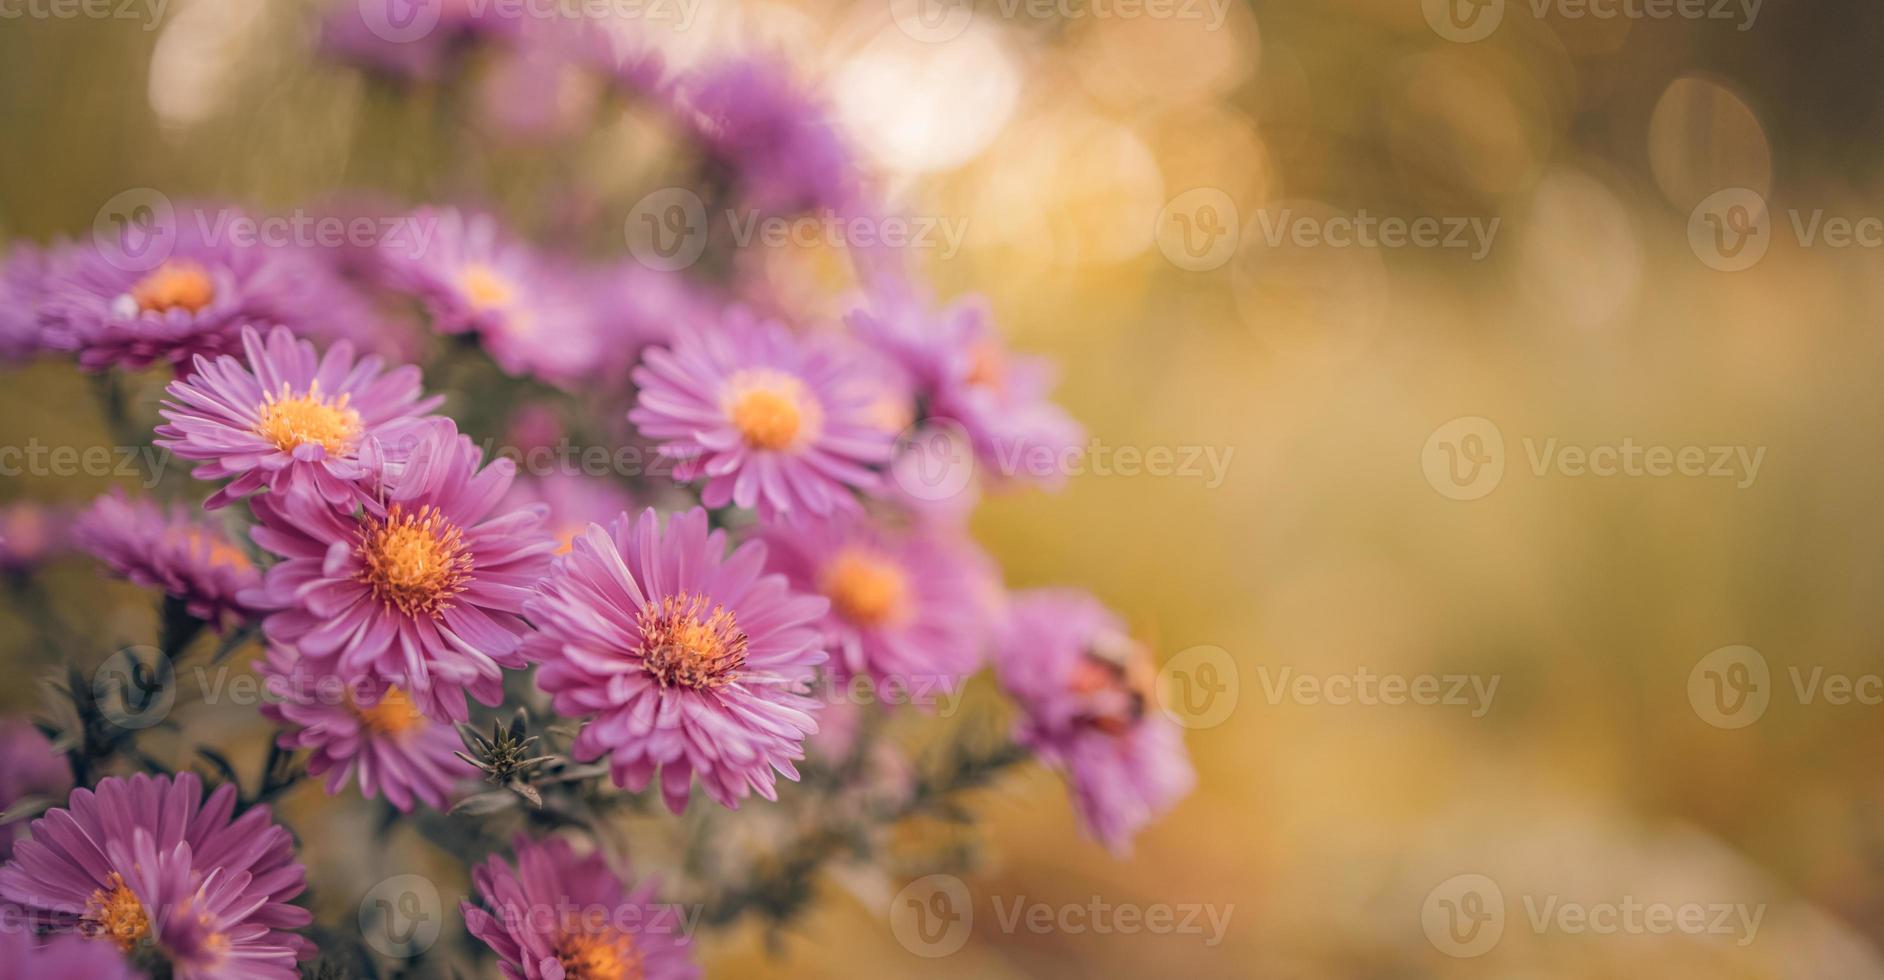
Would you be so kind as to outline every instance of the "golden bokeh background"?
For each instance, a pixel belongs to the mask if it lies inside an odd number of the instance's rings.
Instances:
[[[1045,773],[1012,778],[975,797],[989,836],[969,944],[948,957],[918,958],[893,937],[886,910],[901,881],[852,868],[830,877],[825,902],[775,949],[745,930],[707,943],[709,976],[1809,977],[1884,976],[1883,707],[1803,697],[1794,678],[1877,678],[1884,570],[1880,297],[1884,252],[1800,233],[1815,218],[1884,217],[1877,139],[1884,98],[1874,61],[1884,9],[1862,4],[1671,5],[1490,0],[1503,19],[1486,38],[1458,40],[1471,1],[1353,0],[1154,5],[983,3],[958,36],[924,42],[892,3],[702,3],[688,28],[654,31],[673,66],[732,50],[782,50],[822,91],[900,211],[962,224],[960,251],[921,255],[940,293],[985,292],[1012,343],[1059,359],[1063,401],[1105,447],[1208,447],[1230,463],[1223,477],[1083,474],[1058,493],[990,497],[975,524],[1015,585],[1086,584],[1168,655],[1213,645],[1235,661],[1234,708],[1221,723],[1187,732],[1200,787],[1120,862],[1075,835],[1061,788]],[[570,180],[630,203],[673,166],[672,137],[641,118],[614,120],[543,158],[451,118],[447,95],[400,101],[309,55],[309,2],[175,0],[160,25],[0,20],[0,226],[10,236],[82,235],[105,200],[135,186],[281,208],[362,185],[410,198],[465,193],[468,180]],[[995,902],[1208,906],[1230,917],[1222,937],[1001,929]],[[0,442],[98,443],[101,430],[82,378],[49,364],[10,377],[0,396]],[[1547,447],[1624,445],[1764,450],[1755,476],[1596,476],[1532,462]],[[1551,900],[1588,907],[1627,902],[1759,908],[1757,933],[1580,932],[1530,915]],[[1284,672],[1323,678],[1463,674],[1498,686],[1490,706],[1327,704],[1273,689]],[[1272,235],[1279,219],[1332,229],[1363,215],[1495,226],[1483,248],[1339,246]],[[1487,875],[1503,893],[1503,937],[1481,956],[1455,957],[1424,928],[1443,882]],[[1478,499],[1451,499],[1434,434],[1457,418],[1487,419],[1502,437],[1503,480]],[[1754,723],[1728,728],[1707,707],[1704,656],[1740,644],[1760,651],[1771,703]],[[110,642],[148,637],[148,599],[114,585],[107,609],[82,562],[53,576]],[[1736,187],[1766,202],[1767,251],[1738,272],[1708,236],[1747,217],[1708,209],[1711,195]],[[6,637],[7,703],[24,709],[46,657],[14,622]],[[782,295],[799,297],[833,276],[823,255],[767,254]],[[9,479],[6,499],[79,499],[109,481]],[[302,823],[311,838],[344,847],[369,827]],[[1573,16],[1592,10],[1700,9],[1724,16]],[[290,813],[319,814],[318,791],[290,798]],[[598,241],[620,227],[602,207]]]

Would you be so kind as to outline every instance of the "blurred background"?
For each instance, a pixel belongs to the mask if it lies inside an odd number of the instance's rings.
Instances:
[[[1060,398],[1104,448],[1171,449],[1175,473],[1085,472],[1058,493],[989,497],[975,527],[1016,586],[1085,583],[1154,641],[1176,686],[1208,662],[1218,702],[1184,717],[1200,788],[1120,861],[1073,835],[1062,788],[1044,772],[1007,779],[974,798],[989,831],[983,868],[967,878],[976,924],[960,951],[929,959],[898,942],[884,911],[900,882],[838,874],[815,913],[775,944],[740,930],[705,945],[709,976],[1884,977],[1884,782],[1880,660],[1884,386],[1879,386],[1884,92],[1876,67],[1884,8],[1870,4],[1351,0],[893,4],[700,1],[642,26],[672,67],[732,49],[782,52],[844,123],[896,210],[963,230],[959,245],[918,251],[940,295],[984,292],[1011,342],[1061,363]],[[547,154],[527,135],[468,132],[493,116],[446,109],[493,93],[434,91],[399,99],[311,53],[320,4],[305,0],[171,0],[160,19],[0,19],[0,229],[10,239],[83,235],[112,196],[142,186],[281,209],[367,187],[409,200],[452,197],[469,180],[567,181],[593,190],[573,208],[598,243],[618,242],[623,214],[673,166],[674,137],[633,112],[589,122]],[[8,376],[0,391],[0,444],[104,440],[83,378],[50,363]],[[1197,931],[1001,927],[1015,902],[1199,909]],[[149,598],[114,584],[105,611],[91,565],[75,560],[52,574],[100,645],[149,641]],[[806,296],[845,274],[819,249],[768,252],[759,273],[806,316],[836,316]],[[14,609],[2,633],[10,710],[31,709],[30,680],[52,663]],[[1629,447],[1698,448],[1707,467],[1602,475],[1573,453]],[[365,817],[320,818],[321,794],[305,787],[284,804],[318,850],[373,833]],[[6,501],[87,499],[112,481],[17,477],[0,489]],[[343,920],[366,883],[321,877],[316,894]],[[1401,697],[1338,697],[1366,677],[1399,679]],[[1422,243],[1386,232],[1390,218],[1440,230]],[[557,85],[542,97],[580,107],[581,88]]]

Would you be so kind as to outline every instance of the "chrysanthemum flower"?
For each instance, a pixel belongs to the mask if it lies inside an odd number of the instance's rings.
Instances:
[[[984,612],[978,603],[989,575],[988,563],[967,540],[948,538],[936,530],[892,531],[859,516],[767,527],[760,538],[768,545],[768,568],[785,575],[795,588],[828,597],[831,608],[821,622],[825,643],[832,655],[831,671],[839,683],[861,674],[919,703],[931,705],[950,694],[981,662]]]
[[[257,544],[285,559],[269,568],[253,601],[273,610],[263,625],[270,642],[291,646],[350,680],[372,679],[400,687],[429,715],[461,722],[468,718],[466,692],[490,706],[501,702],[502,667],[522,667],[518,651],[522,604],[546,568],[555,543],[540,531],[541,507],[491,514],[513,481],[515,465],[503,459],[483,468],[481,451],[446,418],[420,425],[411,447],[398,447],[376,494],[353,512],[341,512],[309,494],[262,494],[250,499],[260,525],[251,532]]]
[[[168,423],[158,427],[156,444],[188,460],[205,461],[192,474],[203,481],[231,480],[205,502],[213,510],[263,487],[285,492],[304,486],[332,505],[347,505],[364,490],[359,483],[367,474],[359,455],[368,438],[395,439],[443,400],[422,395],[418,369],[409,365],[385,372],[377,355],[355,360],[351,343],[338,342],[322,357],[310,343],[277,326],[264,339],[253,327],[241,330],[244,358],[197,359],[195,374],[172,382],[160,412]]]
[[[5,964],[5,976],[21,978],[57,977],[90,980],[137,980],[138,976],[126,962],[124,955],[110,944],[93,941],[79,935],[67,934],[40,937],[19,929],[0,928],[0,964]]]
[[[739,58],[712,65],[677,83],[677,112],[708,152],[734,172],[749,203],[762,210],[781,212],[821,209],[844,211],[858,204],[861,190],[860,167],[831,117],[784,63],[770,59]]]
[[[747,311],[731,310],[721,328],[681,337],[672,348],[652,348],[632,375],[640,390],[630,420],[674,460],[678,480],[708,479],[701,498],[708,507],[756,507],[762,516],[828,514],[858,506],[852,491],[875,489],[891,454],[895,435],[876,425],[868,387],[855,382],[843,350],[820,342],[795,338],[776,322],[757,322]]]
[[[42,303],[47,346],[76,352],[81,366],[91,371],[119,365],[133,369],[164,361],[187,373],[196,355],[214,356],[238,349],[242,325],[279,324],[307,337],[350,332],[357,326],[335,327],[335,321],[369,316],[366,305],[317,254],[303,249],[236,241],[213,227],[234,220],[235,211],[178,210],[175,220],[176,241],[165,260],[144,270],[87,242],[58,260]]]
[[[264,715],[286,726],[276,741],[282,748],[311,750],[306,767],[312,776],[326,775],[325,791],[333,796],[356,776],[362,794],[370,799],[382,795],[403,813],[412,811],[416,799],[436,809],[446,809],[453,785],[476,771],[455,754],[462,744],[451,725],[428,718],[401,689],[370,683],[352,683],[283,647],[271,646],[265,661],[254,665],[274,699],[261,708]]]
[[[1062,771],[1071,785],[1075,806],[1088,833],[1118,853],[1126,853],[1137,830],[1170,808],[1193,787],[1195,779],[1178,726],[1154,708],[1152,687],[1155,677],[1148,650],[1132,641],[1119,620],[1091,596],[1072,591],[1040,590],[1016,595],[998,663],[1000,683],[1025,711],[1017,737],[1044,762]]]
[[[491,947],[500,960],[504,975],[511,980],[690,980],[701,973],[690,954],[689,922],[680,907],[657,901],[657,883],[644,879],[630,890],[598,851],[579,856],[568,840],[557,836],[537,842],[519,836],[515,842],[516,868],[495,855],[473,869],[472,876],[482,907],[466,901],[461,907],[468,931]]]
[[[188,614],[220,630],[230,620],[246,619],[256,608],[241,595],[261,583],[260,573],[245,552],[219,526],[178,506],[166,509],[147,499],[130,499],[119,489],[98,498],[73,524],[73,538],[79,547],[131,582],[160,590],[184,603]]]
[[[0,506],[0,571],[17,574],[29,572],[66,551],[69,547],[71,515],[61,507],[24,500]]]
[[[289,833],[272,822],[267,807],[254,807],[232,820],[237,788],[226,784],[205,798],[200,778],[188,772],[174,776],[106,777],[95,790],[75,789],[66,807],[56,808],[30,824],[30,839],[17,843],[13,859],[0,869],[0,898],[11,914],[127,951],[154,952],[170,964],[176,977],[233,978],[294,977],[296,956],[312,947],[291,931],[311,922],[309,911],[287,903],[305,888],[304,869],[294,858]]]
[[[64,757],[54,751],[52,743],[33,725],[22,719],[0,719],[0,812],[28,797],[64,798],[71,788],[71,771]],[[14,839],[23,825],[16,823],[0,824],[0,862],[11,856]]]
[[[16,244],[0,262],[0,361],[10,362],[27,360],[40,352],[45,345],[44,324],[40,306],[52,274],[48,254],[30,244]]]
[[[963,300],[936,314],[904,290],[881,289],[871,308],[853,312],[849,322],[862,339],[899,361],[908,372],[930,418],[951,420],[964,428],[980,461],[1003,478],[1029,480],[1052,486],[1063,482],[1067,465],[1085,440],[1082,428],[1048,397],[1055,383],[1053,367],[1043,358],[1020,356],[1006,350],[983,303]]]
[[[610,528],[591,527],[562,559],[526,610],[538,631],[526,640],[526,656],[541,665],[536,679],[561,715],[591,718],[573,744],[573,755],[585,762],[607,755],[616,785],[639,791],[659,772],[662,795],[670,810],[684,810],[696,774],[709,797],[731,808],[751,792],[775,800],[775,771],[793,779],[819,703],[805,693],[825,655],[817,643],[816,620],[827,610],[826,600],[793,592],[782,576],[763,574],[764,547],[750,541],[727,556],[725,532],[709,529],[706,512],[698,507],[670,518],[664,531],[652,508],[635,520],[623,514]]]

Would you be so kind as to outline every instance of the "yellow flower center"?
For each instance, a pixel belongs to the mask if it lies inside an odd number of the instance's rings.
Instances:
[[[641,980],[644,976],[642,957],[630,934],[615,928],[599,934],[579,933],[566,934],[556,946],[556,956],[563,969],[566,980]]]
[[[279,393],[268,394],[258,410],[260,416],[253,430],[285,453],[305,444],[319,444],[331,455],[344,456],[353,451],[362,432],[362,422],[359,413],[348,406],[350,395],[342,394],[336,400],[323,397],[315,380],[305,394],[295,395],[285,383]]]
[[[119,873],[111,872],[106,880],[111,890],[96,889],[89,898],[82,921],[85,933],[94,937],[109,939],[127,953],[138,942],[150,934],[150,925],[144,907],[128,887]]]
[[[427,723],[425,717],[402,690],[395,686],[388,688],[378,702],[370,705],[362,705],[349,694],[353,712],[367,730],[380,736],[400,736]]]
[[[821,577],[820,589],[841,617],[859,626],[872,627],[903,621],[910,611],[908,576],[898,564],[881,555],[866,550],[853,548],[843,551],[824,571]]]
[[[198,312],[209,305],[215,297],[214,282],[202,266],[187,259],[164,263],[135,284],[129,294],[140,311],[161,313],[173,309],[184,309],[192,313]]]
[[[384,520],[367,519],[360,532],[356,552],[364,565],[356,578],[370,587],[378,600],[408,615],[439,616],[467,586],[474,563],[458,527],[429,504],[409,514],[399,504],[393,504]]]
[[[817,402],[799,379],[788,374],[768,369],[754,369],[739,372],[729,379],[723,401],[726,412],[734,427],[751,448],[766,450],[783,450],[804,444],[814,435],[821,423],[821,412]]]
[[[636,618],[642,634],[641,651],[643,666],[665,687],[679,686],[697,689],[718,688],[735,680],[744,667],[749,639],[740,629],[732,613],[716,603],[708,610],[708,600],[703,596],[682,593],[645,606]]]
[[[475,311],[485,312],[504,309],[512,304],[517,293],[510,281],[487,264],[471,264],[460,271],[459,285],[466,299]]]

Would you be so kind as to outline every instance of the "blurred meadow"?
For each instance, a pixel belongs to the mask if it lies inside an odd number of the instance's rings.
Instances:
[[[1069,832],[1070,810],[1053,776],[1033,770],[977,794],[987,831],[967,945],[930,959],[897,942],[885,911],[902,881],[837,871],[816,911],[782,938],[741,930],[706,943],[709,977],[1884,977],[1884,781],[1880,780],[1884,551],[1880,303],[1884,301],[1882,7],[1863,3],[1504,2],[1002,2],[963,7],[701,0],[644,25],[672,66],[724,49],[777,50],[820,89],[898,211],[962,235],[917,251],[939,294],[984,293],[1012,344],[1059,360],[1061,400],[1106,452],[1059,492],[989,497],[975,526],[1015,587],[1079,581],[1127,616],[1166,660],[1171,712],[1202,682],[1217,701],[1185,718],[1199,788],[1119,862]],[[312,55],[312,0],[171,0],[160,19],[0,18],[0,232],[41,241],[86,234],[105,201],[137,187],[283,210],[373,187],[408,200],[451,199],[470,183],[554,189],[600,251],[620,251],[623,219],[674,164],[675,138],[636,113],[583,114],[580,88],[550,85],[535,96],[566,102],[577,130],[551,153],[450,111],[494,93],[440,90],[400,99]],[[109,444],[84,376],[44,363],[0,384],[0,446]],[[53,609],[102,653],[151,635],[149,598],[73,558],[52,579],[87,605]],[[1198,930],[1003,926],[1016,902],[1196,909]],[[826,248],[756,255],[778,304],[809,320],[840,314],[805,296],[848,275]],[[48,666],[30,598],[4,612],[5,706],[26,712]],[[282,804],[320,847],[371,847],[365,811],[321,819],[323,796],[305,785]],[[1701,468],[1600,476],[1595,461],[1625,447],[1700,448]],[[5,501],[89,499],[114,479],[6,477]],[[314,900],[345,912],[371,883],[326,878],[313,857]],[[1706,927],[1657,927],[1642,907],[1702,910]],[[1391,221],[1439,228],[1438,240],[1389,242]],[[132,410],[153,414],[161,377],[132,388]],[[1174,461],[1160,475],[1119,449]],[[1391,677],[1370,699],[1340,693]]]

